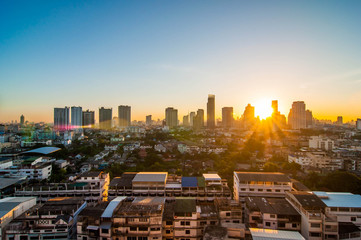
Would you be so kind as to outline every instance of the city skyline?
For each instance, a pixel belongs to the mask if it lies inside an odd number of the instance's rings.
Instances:
[[[3,90],[0,96],[0,123],[18,119],[22,113],[30,121],[52,122],[52,108],[66,106],[81,106],[85,109],[97,110],[100,106],[115,108],[123,103],[133,107],[132,118],[142,120],[150,113],[154,119],[161,118],[166,107],[173,106],[178,109],[180,117],[198,108],[206,109],[204,96],[210,93],[217,95],[216,118],[221,117],[221,107],[233,105],[235,114],[239,116],[248,102],[256,106],[260,99],[279,100],[279,109],[282,114],[287,114],[293,101],[305,101],[316,118],[336,120],[339,115],[343,116],[345,122],[356,119],[360,116],[358,104],[361,100],[360,32],[356,30],[361,17],[358,11],[361,6],[359,1],[338,2],[334,1],[271,2],[267,1],[251,2],[236,1],[222,2],[212,1],[207,3],[197,2],[188,3],[163,1],[138,3],[118,1],[81,3],[69,1],[53,2],[19,2],[15,3],[3,1],[0,5],[0,82]]]

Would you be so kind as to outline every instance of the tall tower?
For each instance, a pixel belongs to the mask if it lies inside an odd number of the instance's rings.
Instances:
[[[173,108],[174,107],[167,107],[165,111],[165,116],[166,126],[169,126],[169,128],[176,127],[178,124],[178,110]]]
[[[20,120],[20,124],[23,126],[25,122],[25,118],[24,115],[21,115]]]
[[[214,128],[215,126],[215,95],[211,94],[208,95],[207,110],[207,127],[210,128]]]
[[[129,106],[120,105],[119,107],[118,105],[118,116],[119,126],[122,127],[127,127],[131,125],[131,107]]]
[[[190,126],[193,126],[194,124],[195,112],[190,112],[189,117],[189,122]]]
[[[272,104],[273,114],[278,114],[278,100],[272,100]]]
[[[99,110],[99,125],[100,129],[110,129],[112,126],[112,108],[107,109],[103,107],[102,106]]]
[[[152,125],[152,115],[147,115],[146,118],[146,125],[149,125],[147,126]]]
[[[83,111],[82,114],[83,115],[82,117],[83,123],[82,121],[83,126],[88,127],[93,127],[95,123],[95,113],[96,112],[92,111],[86,110],[88,111]]]
[[[72,106],[71,109],[71,124],[73,129],[76,129],[81,128],[82,124],[82,107],[78,107]]]
[[[233,125],[233,107],[223,107],[222,110],[222,124],[224,128],[231,128]]]
[[[294,103],[293,101],[292,107],[290,110],[288,117],[288,123],[292,129],[303,129],[307,127],[306,118],[306,106],[304,102],[302,101],[295,101]]]
[[[54,108],[54,130],[59,131],[64,131],[69,130],[69,107],[65,107],[63,108]]]

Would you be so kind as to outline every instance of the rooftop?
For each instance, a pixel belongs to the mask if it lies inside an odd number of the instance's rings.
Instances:
[[[168,174],[167,172],[138,172],[134,178],[133,178],[132,182],[165,182],[167,178]]]
[[[196,199],[194,198],[176,198],[175,209],[174,207],[175,213],[191,213],[196,212]]]
[[[237,174],[239,181],[252,181],[271,182],[291,182],[290,178],[284,174],[283,173],[275,172],[234,172]]]
[[[221,181],[221,179],[219,175],[217,174],[203,174],[203,178],[204,177],[206,181]]]
[[[122,177],[117,177],[112,180],[109,185],[109,187],[122,187],[131,188],[132,186],[132,182],[137,173],[123,173]]]
[[[45,155],[53,153],[57,151],[61,150],[61,148],[53,147],[40,147],[42,148],[38,148],[31,150],[23,152],[23,154],[27,154],[31,153],[36,154],[43,154]]]
[[[198,185],[197,177],[182,177],[182,187],[197,187]]]
[[[318,208],[322,208],[326,207],[326,204],[316,195],[311,192],[306,192],[298,191],[296,192],[290,192],[289,194],[293,195],[304,208],[307,207],[311,208],[315,207]]]
[[[114,199],[109,203],[109,204],[101,216],[103,218],[111,218],[113,215],[113,213],[116,208],[119,204],[121,202],[125,199],[127,198],[125,197],[118,197]]]
[[[291,204],[288,203],[286,199],[280,198],[273,198],[251,197],[247,197],[246,201],[248,208],[254,210],[259,211],[263,213],[277,214],[282,215],[292,215],[299,216],[299,213],[293,208]]]
[[[0,219],[10,211],[20,204],[24,202],[35,200],[36,202],[36,197],[6,197],[8,198],[1,199],[0,202]]]
[[[286,239],[289,240],[305,240],[305,239],[299,232],[295,231],[288,231],[278,230],[264,229],[254,228],[250,228],[251,233],[253,240],[273,240],[271,239],[278,240]]]
[[[165,198],[159,197],[137,197],[134,199],[128,199],[122,202],[119,206],[116,211],[116,215],[123,217],[126,215],[139,215],[144,216],[144,215],[156,213],[161,214],[164,206],[165,200]]]
[[[357,208],[361,208],[361,195],[354,194],[350,193],[336,192],[328,192],[314,191],[316,192],[312,192],[317,195],[328,207],[344,207]]]
[[[79,178],[84,177],[98,177],[101,173],[101,171],[87,171],[89,172],[85,172],[80,175],[79,174]]]

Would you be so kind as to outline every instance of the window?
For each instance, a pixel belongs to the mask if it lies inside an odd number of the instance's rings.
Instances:
[[[185,225],[189,226],[191,224],[189,223],[191,222],[187,221],[186,220]]]
[[[264,190],[262,189],[258,189],[258,192],[262,192]]]
[[[284,228],[285,227],[285,223],[284,222],[280,222],[278,225],[278,227]]]
[[[270,222],[265,222],[265,225],[269,227],[271,226]]]
[[[278,189],[276,189],[275,192],[280,192],[280,190]]]
[[[174,223],[171,221],[166,221],[166,225],[172,225]]]
[[[130,231],[137,231],[137,228],[135,227],[130,227]]]
[[[148,227],[139,227],[139,231],[148,231]]]
[[[127,237],[127,240],[136,240],[136,237]]]
[[[170,230],[166,230],[166,234],[170,234],[172,232]]]
[[[138,240],[147,240],[149,238],[145,237],[138,237]]]
[[[207,224],[207,222],[205,221],[201,221],[200,224],[202,226]]]
[[[101,232],[106,234],[109,233],[109,229],[102,229],[102,231]]]
[[[246,188],[241,188],[241,191],[246,191]]]
[[[296,228],[297,226],[296,222],[295,224],[294,222],[292,225],[292,228]]]
[[[210,225],[216,225],[216,221],[212,221],[211,220]]]
[[[311,223],[311,227],[314,228],[319,228],[321,225],[318,223]]]
[[[185,234],[190,234],[190,230],[185,230]]]
[[[272,192],[272,190],[271,189],[267,189],[267,192]]]
[[[151,228],[151,231],[160,231],[160,228]]]
[[[147,218],[139,218],[139,222],[147,222]]]
[[[310,236],[313,237],[319,237],[322,235],[320,233],[310,232]]]
[[[275,214],[271,214],[270,217],[271,218],[276,218],[276,215]]]
[[[356,217],[351,217],[351,221],[353,222],[356,221]]]
[[[240,223],[240,221],[238,220],[233,220],[233,223]]]
[[[87,237],[83,237],[82,240],[87,240]]]
[[[228,212],[227,211],[226,216],[231,216],[231,214],[232,213]]]
[[[249,189],[250,191],[254,191],[254,189]]]

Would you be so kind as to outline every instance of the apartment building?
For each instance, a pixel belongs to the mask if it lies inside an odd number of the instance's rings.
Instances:
[[[274,198],[252,197],[246,197],[246,210],[245,212],[246,226],[250,228],[260,228],[278,230],[286,230],[299,231],[301,228],[301,217],[299,213],[295,210],[291,204],[287,202],[284,198]]]
[[[77,181],[70,183],[60,183],[41,186],[27,186],[20,189],[16,189],[15,196],[36,196],[39,202],[45,202],[51,198],[60,197],[81,197],[85,200],[89,202],[94,204],[107,199],[108,194],[109,178],[109,174],[99,171],[93,172],[86,172],[78,176]]]
[[[64,197],[60,198],[54,198],[43,204],[36,205],[12,221],[6,228],[6,240],[29,240],[42,239],[71,239],[76,238],[76,231],[77,217],[80,211],[86,207],[86,202],[81,198],[71,198]]]
[[[292,190],[292,183],[289,177],[282,173],[274,172],[268,172],[270,173],[262,172],[240,172],[234,171],[234,199],[241,202],[245,202],[246,197],[284,197],[285,193]]]

